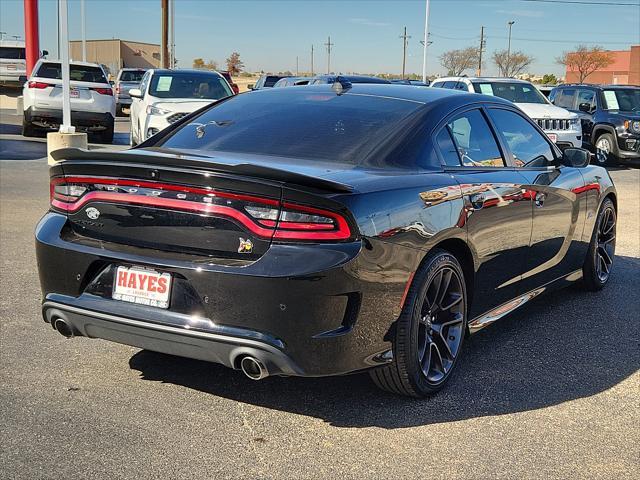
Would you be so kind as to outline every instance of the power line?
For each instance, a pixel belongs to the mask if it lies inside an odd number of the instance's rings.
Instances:
[[[611,2],[597,1],[592,2],[584,0],[520,0],[518,1],[527,2],[547,3],[560,4],[570,4],[589,5],[612,6],[634,6],[638,7],[640,4],[636,3]]]

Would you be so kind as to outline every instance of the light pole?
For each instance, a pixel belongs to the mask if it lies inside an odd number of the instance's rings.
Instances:
[[[427,70],[427,48],[430,43],[428,40],[428,24],[429,16],[430,0],[426,0],[425,17],[425,23],[423,45],[423,62],[422,81],[426,84]]]
[[[85,24],[86,26],[85,11],[85,0],[81,0],[81,26],[82,48],[82,61],[85,62],[87,61],[86,50],[86,31]]]
[[[507,60],[506,65],[507,69],[509,69],[510,63],[510,59],[511,41],[511,37],[512,27],[515,22],[516,21],[510,21],[508,22],[509,30],[508,39],[508,43]],[[504,72],[506,77],[508,73],[509,72]]]

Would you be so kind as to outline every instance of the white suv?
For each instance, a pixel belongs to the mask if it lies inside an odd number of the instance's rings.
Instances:
[[[216,72],[195,70],[159,70],[153,69],[146,72],[140,83],[140,88],[128,90],[132,100],[130,111],[131,133],[130,141],[132,146],[139,144],[160,131],[191,113],[218,100],[225,98],[234,94],[230,86],[223,76]]]
[[[561,148],[582,146],[582,132],[581,123],[578,115],[553,105],[534,85],[527,81],[505,78],[451,77],[434,79],[430,87],[439,88],[446,88],[501,97],[514,103],[526,114],[539,125],[549,138]]]
[[[115,99],[112,88],[102,67],[98,64],[82,62],[72,62],[70,66],[70,85],[71,123],[79,131],[84,131],[94,136],[98,142],[109,143],[113,142],[115,111]],[[35,136],[38,130],[57,130],[62,122],[62,78],[60,61],[40,59],[36,64],[31,76],[23,87],[24,114],[23,121],[23,136]]]

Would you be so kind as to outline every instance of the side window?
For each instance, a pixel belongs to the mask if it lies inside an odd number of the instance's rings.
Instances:
[[[443,83],[442,88],[451,89],[453,89],[455,86],[457,82],[455,81],[447,81]]]
[[[458,82],[455,87],[456,90],[468,91],[468,88],[466,83],[462,82]]]
[[[453,140],[461,158],[463,166],[496,167],[503,167],[505,164],[494,136],[483,115],[480,110],[472,110],[457,117],[448,123],[447,126],[452,135]]]
[[[577,94],[576,101],[576,105],[579,110],[581,105],[586,104],[590,113],[595,109],[595,91],[588,89],[579,89]]]
[[[433,82],[431,85],[431,87],[436,88],[443,88],[444,82]]]
[[[451,134],[448,126],[444,126],[440,131],[436,138],[437,145],[446,165],[449,166],[460,166],[460,159],[456,148],[452,140]]]
[[[504,109],[490,109],[491,116],[498,130],[508,145],[514,157],[514,163],[516,167],[543,167],[552,163],[555,159],[552,148],[542,134],[528,121],[518,114]]]
[[[567,88],[561,90],[556,96],[554,104],[557,106],[568,109],[574,109],[574,99],[576,91],[574,88]]]
[[[140,87],[139,87],[143,95],[144,96],[146,92],[149,81],[151,74],[151,72],[146,72],[143,77],[140,83]]]

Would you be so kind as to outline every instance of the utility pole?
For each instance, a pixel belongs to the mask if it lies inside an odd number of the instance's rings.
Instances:
[[[314,47],[312,44],[311,49],[311,76],[314,76]]]
[[[161,68],[169,68],[168,36],[168,9],[168,0],[161,0]]]
[[[510,71],[510,61],[511,41],[511,37],[512,27],[515,22],[516,21],[509,21],[508,24],[509,28],[508,41],[508,47],[507,56],[506,69]],[[505,71],[506,72],[503,72],[505,76],[507,76],[509,72]]]
[[[406,52],[408,43],[408,39],[412,37],[407,35],[407,29],[405,25],[403,35],[402,35],[398,37],[403,39],[403,50],[402,71],[402,76],[403,80],[405,78],[406,56]]]
[[[175,0],[170,0],[170,60],[169,65],[171,69],[175,68]]]
[[[423,62],[422,81],[426,84],[427,74],[427,50],[429,42],[428,41],[428,25],[430,4],[430,0],[426,0],[425,17],[425,23],[423,45]]]
[[[331,48],[336,44],[331,43],[331,40],[329,35],[328,40],[328,42],[324,44],[327,48],[328,57],[327,58],[327,73],[328,75],[331,71],[330,65],[331,57]]]
[[[87,62],[86,49],[86,31],[85,27],[86,23],[85,14],[85,0],[80,0],[81,6],[81,26],[82,48],[82,58],[83,62]]]
[[[481,29],[480,43],[479,54],[479,60],[477,72],[477,76],[480,77],[482,74],[482,60],[483,52],[485,47],[484,32],[484,26],[482,26]]]

